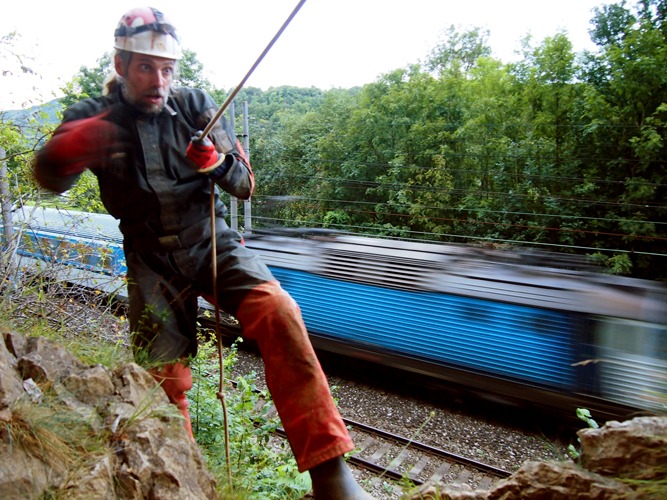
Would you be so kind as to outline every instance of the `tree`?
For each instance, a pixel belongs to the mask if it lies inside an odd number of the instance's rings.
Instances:
[[[213,86],[204,75],[204,68],[202,63],[198,60],[195,52],[188,49],[184,49],[182,58],[178,63],[178,68],[175,79],[175,84],[179,86],[184,86],[203,89],[209,92],[213,90]]]
[[[24,109],[0,111],[0,148],[3,152],[0,158],[6,168],[6,174],[3,180],[6,184],[3,188],[3,204],[8,205],[20,204],[35,196],[35,186],[32,181],[31,164],[33,152],[53,129],[59,108],[52,101],[44,105],[28,107]],[[38,72],[28,67],[30,56],[25,56],[17,46],[20,36],[13,32],[7,35],[0,36],[0,60],[3,64],[3,70],[0,74],[0,82],[4,79],[25,79],[27,86],[33,77],[39,77]],[[22,108],[27,103],[21,103]]]
[[[625,3],[606,6],[596,10],[593,38],[600,46],[600,54],[587,57],[585,72],[581,75],[589,83],[581,109],[581,120],[589,123],[582,146],[590,160],[587,170],[604,185],[604,204],[598,208],[599,212],[606,220],[603,231],[610,235],[602,247],[627,249],[634,265],[633,274],[640,276],[655,277],[650,255],[660,253],[667,234],[664,200],[667,194],[667,172],[665,161],[667,157],[667,69],[667,23],[665,19],[665,1],[645,0],[638,3],[633,11],[625,7]]]
[[[105,80],[113,70],[112,58],[110,52],[105,52],[97,61],[97,66],[90,68],[85,66],[81,66],[76,76],[65,87],[61,89],[65,94],[62,100],[62,104],[66,108],[79,101],[91,97],[102,95]]]
[[[460,33],[455,26],[451,25],[443,34],[443,38],[431,52],[426,64],[426,69],[437,73],[450,72],[451,74],[466,73],[476,65],[479,58],[491,56],[491,49],[488,43],[489,31],[476,27]]]
[[[531,48],[524,44],[524,60],[511,66],[514,80],[513,91],[518,98],[516,111],[521,111],[522,135],[514,139],[513,152],[519,159],[515,166],[512,187],[512,212],[531,213],[529,217],[522,215],[511,217],[514,227],[526,228],[518,232],[521,240],[574,244],[572,228],[564,228],[574,216],[583,214],[577,204],[568,202],[573,196],[572,182],[577,178],[580,165],[577,158],[576,138],[577,125],[573,116],[573,107],[577,100],[576,65],[571,43],[564,33],[558,33],[554,36],[545,38],[539,46]]]

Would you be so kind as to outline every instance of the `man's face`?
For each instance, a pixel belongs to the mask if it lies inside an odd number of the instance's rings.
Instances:
[[[125,68],[120,67],[119,60],[116,61],[116,71],[125,79],[125,97],[130,103],[143,112],[149,114],[158,114],[164,106],[173,80],[176,61],[159,57],[140,54],[132,54],[129,65]]]

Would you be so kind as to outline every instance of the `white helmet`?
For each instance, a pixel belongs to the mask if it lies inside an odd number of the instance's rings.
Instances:
[[[114,47],[121,50],[178,60],[183,56],[179,39],[173,26],[158,9],[147,7],[130,9],[122,16],[114,33],[115,39]]]

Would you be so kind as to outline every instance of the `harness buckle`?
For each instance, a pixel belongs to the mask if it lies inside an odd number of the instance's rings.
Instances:
[[[178,235],[168,235],[166,236],[162,236],[158,238],[159,245],[166,250],[170,250],[183,247],[182,246]]]

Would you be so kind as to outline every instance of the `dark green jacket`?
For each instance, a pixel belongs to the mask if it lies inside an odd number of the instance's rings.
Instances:
[[[94,116],[106,110],[111,110],[107,119],[117,124],[127,136],[121,139],[127,142],[124,154],[102,159],[96,164],[87,165],[98,178],[102,202],[110,214],[118,219],[127,244],[140,240],[149,242],[153,239],[176,234],[208,220],[210,213],[211,176],[195,172],[185,155],[188,144],[196,131],[204,129],[218,108],[210,96],[201,90],[186,88],[175,88],[169,97],[163,110],[157,115],[145,115],[123,101],[119,91],[110,95],[87,99],[75,104],[65,111],[63,123]],[[233,131],[222,116],[209,135],[219,152],[228,155],[223,165],[212,174],[216,184],[225,191],[241,199],[249,199],[254,188],[253,172]],[[81,174],[59,175],[59,166],[49,163],[48,144],[36,155],[35,172],[43,186],[59,192],[69,189]],[[216,187],[216,215],[223,218],[227,209],[218,196]]]

